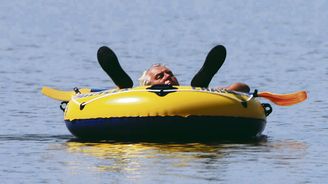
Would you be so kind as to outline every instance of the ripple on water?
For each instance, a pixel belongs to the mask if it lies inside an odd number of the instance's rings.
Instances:
[[[20,141],[24,141],[41,142],[51,142],[62,141],[66,141],[71,139],[74,138],[72,135],[59,135],[41,134],[9,134],[7,135],[0,135],[0,142],[4,142],[6,143],[9,141],[15,141],[13,142]]]

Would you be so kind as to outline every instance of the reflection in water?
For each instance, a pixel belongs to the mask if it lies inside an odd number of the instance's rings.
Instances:
[[[23,164],[25,169],[30,164],[34,163],[44,164],[44,173],[56,173],[52,178],[63,177],[62,172],[54,171],[53,168],[61,168],[68,178],[79,177],[86,179],[86,181],[95,182],[99,175],[102,177],[102,181],[115,178],[123,183],[130,183],[135,180],[138,183],[153,183],[154,179],[160,183],[163,182],[168,183],[182,180],[187,183],[206,183],[211,182],[236,183],[238,180],[235,175],[246,178],[256,170],[257,174],[262,175],[269,173],[274,169],[278,169],[282,172],[294,172],[298,173],[305,166],[302,161],[307,154],[307,145],[301,142],[292,140],[268,140],[264,138],[256,141],[238,142],[198,143],[126,142],[82,142],[75,140],[71,140],[67,141],[68,136],[36,135],[4,135],[0,137],[0,143],[19,140],[22,144],[21,148],[27,152],[31,152],[30,149],[37,153],[45,145],[47,151],[41,151],[45,153],[40,160],[38,154],[35,158],[31,153],[29,158],[33,158],[27,165],[20,162],[13,166],[19,167]],[[248,177],[248,183],[252,183],[253,179]],[[11,144],[1,145],[10,148]],[[19,160],[24,160],[19,158],[23,155],[17,155]],[[31,143],[37,146],[30,147]],[[26,141],[21,141],[22,136]],[[44,142],[49,142],[48,147]],[[25,154],[23,158],[27,158]]]
[[[281,141],[268,141],[264,136],[263,138],[252,142],[206,143],[149,143],[119,142],[81,142],[72,140],[65,143],[65,147],[69,153],[73,154],[73,156],[84,160],[89,160],[89,168],[91,172],[98,173],[105,172],[123,174],[130,179],[143,178],[152,175],[159,177],[163,174],[205,181],[224,181],[232,166],[238,164],[241,168],[256,167],[264,167],[260,165],[271,163],[272,168],[282,167],[297,168],[299,164],[293,165],[293,160],[301,160],[306,156],[307,145],[301,142],[289,140]],[[253,164],[254,160],[262,160],[256,166]],[[195,173],[201,173],[204,172],[208,174],[202,176],[198,174],[196,178]],[[269,172],[264,169],[263,172]],[[242,172],[247,174],[247,171]]]
[[[68,152],[75,154],[81,154],[88,157],[96,158],[97,160],[95,168],[99,171],[104,171],[134,174],[138,174],[144,168],[153,168],[145,165],[159,165],[159,167],[169,167],[173,170],[179,168],[186,168],[191,166],[195,166],[195,163],[202,168],[207,168],[214,165],[227,155],[231,156],[229,150],[238,148],[241,149],[248,146],[255,147],[261,146],[263,142],[266,142],[266,137],[264,136],[261,138],[251,142],[233,143],[235,142],[225,143],[158,143],[160,142],[152,143],[146,142],[142,143],[126,142],[81,142],[74,140],[69,141],[64,144],[66,145]]]
[[[167,161],[174,161],[171,163],[173,167],[185,167],[196,160],[204,158],[217,159],[223,156],[220,152],[222,145],[207,145],[198,143],[178,144],[143,143],[113,143],[105,142],[93,143],[71,142],[67,142],[66,145],[69,152],[74,153],[82,153],[85,155],[95,157],[98,159],[103,160],[102,164],[96,166],[99,171],[105,171],[126,172],[138,172],[143,164],[146,160],[159,163],[164,159]]]

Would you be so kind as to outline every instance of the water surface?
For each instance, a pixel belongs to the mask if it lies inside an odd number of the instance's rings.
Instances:
[[[328,98],[328,19],[328,2],[323,0],[307,1],[289,1],[261,2],[253,0],[247,1],[144,1],[140,2],[124,1],[58,1],[24,1],[13,0],[2,2],[0,6],[0,128],[0,179],[4,183],[196,183],[323,183],[327,180],[328,166],[327,146],[328,126],[327,122]],[[249,84],[251,88],[278,93],[288,93],[305,89],[309,94],[309,100],[296,106],[286,107],[273,106],[274,112],[269,116],[263,139],[249,142],[180,143],[124,142],[78,142],[67,130],[63,122],[63,114],[58,108],[59,103],[41,95],[40,90],[42,86],[49,86],[67,90],[76,87],[113,88],[113,83],[97,64],[96,55],[97,49],[104,45],[111,47],[117,54],[123,67],[134,80],[135,86],[141,73],[153,63],[165,63],[174,70],[181,84],[188,85],[193,76],[201,66],[209,50],[217,44],[225,45],[228,53],[225,63],[211,83],[212,86],[226,86],[234,82],[240,81]]]

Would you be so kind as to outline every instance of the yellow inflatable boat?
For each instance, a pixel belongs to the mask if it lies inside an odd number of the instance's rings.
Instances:
[[[64,118],[67,126],[71,133],[80,138],[89,139],[118,139],[122,140],[141,139],[193,139],[198,140],[202,139],[237,138],[254,137],[260,135],[266,126],[266,118],[272,111],[271,105],[257,101],[255,97],[263,97],[278,105],[286,106],[296,104],[303,101],[307,98],[307,93],[303,91],[289,94],[275,94],[268,92],[252,93],[248,94],[231,91],[185,86],[158,85],[132,88],[133,82],[121,67],[115,54],[110,48],[103,46],[97,51],[97,57],[100,65],[118,87],[125,89],[102,90],[95,92],[89,89],[83,89],[71,91],[61,91],[46,87],[42,88],[42,93],[49,97],[63,101],[61,108],[64,112]],[[211,50],[206,58],[203,66],[191,81],[191,86],[198,86],[207,87],[213,76],[222,65],[226,56],[226,51],[223,45],[218,45]]]
[[[188,86],[175,86],[159,85],[153,86],[106,90],[97,92],[83,93],[75,95],[68,101],[66,107],[63,108],[66,125],[70,132],[79,138],[92,139],[118,139],[122,140],[139,139],[198,139],[239,138],[252,137],[260,135],[264,129],[266,124],[266,116],[270,114],[273,108],[268,104],[262,104],[250,95],[238,93],[232,91],[202,88],[196,88]]]

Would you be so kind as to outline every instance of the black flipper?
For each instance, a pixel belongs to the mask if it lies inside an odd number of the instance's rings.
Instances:
[[[207,88],[213,77],[217,72],[220,68],[224,62],[226,57],[226,51],[225,47],[221,45],[217,45],[209,52],[204,63],[202,67],[198,72],[193,78],[191,82],[191,86],[196,87],[205,87]]]
[[[97,53],[97,55],[98,61],[102,68],[108,75],[119,88],[129,88],[133,87],[133,82],[131,78],[128,75],[122,68],[119,63],[118,59],[114,52],[109,48],[105,46],[101,47],[100,47]]]

